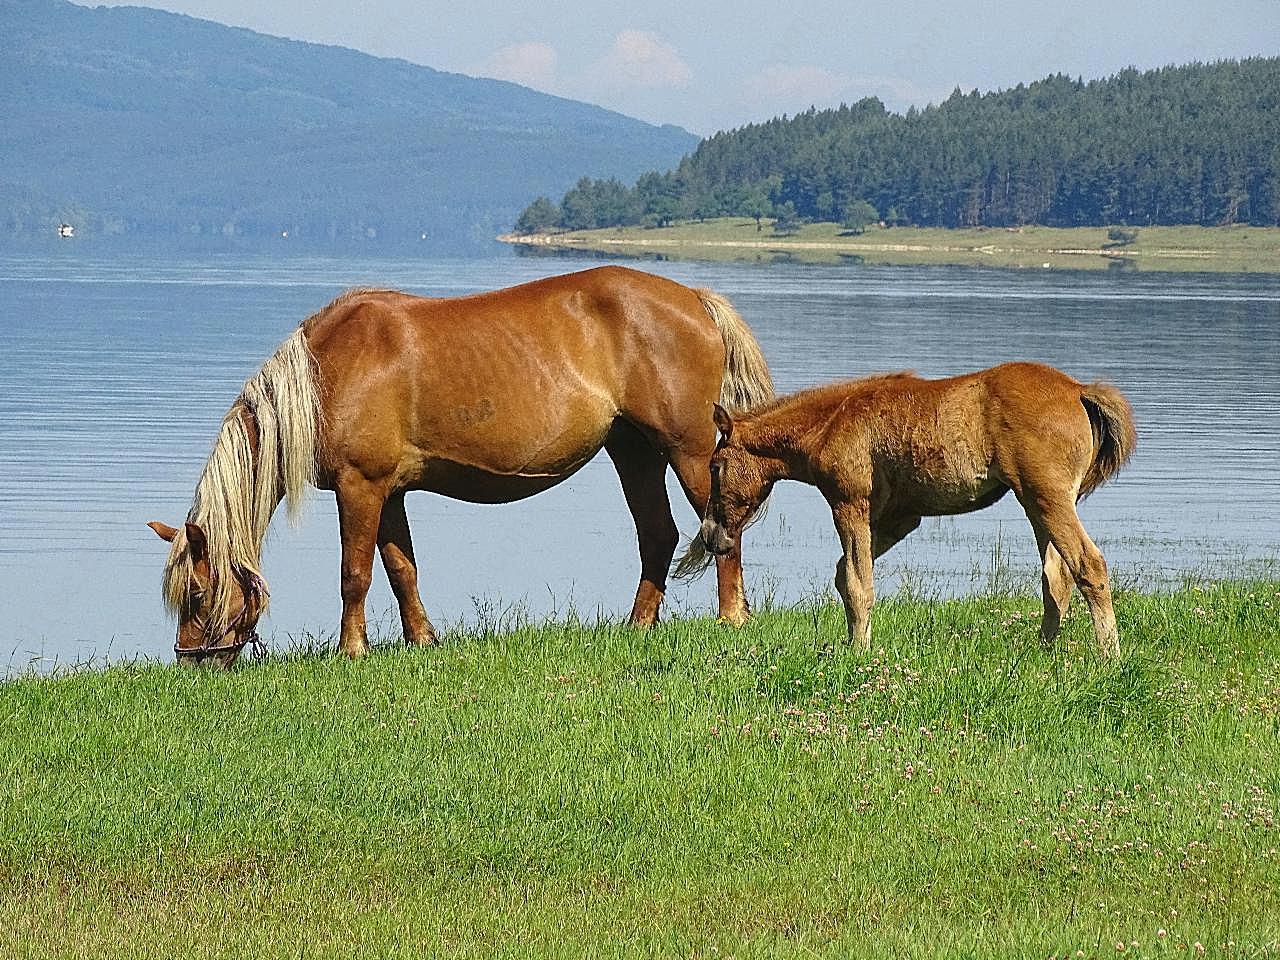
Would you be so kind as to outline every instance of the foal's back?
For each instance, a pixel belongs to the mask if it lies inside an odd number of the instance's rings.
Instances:
[[[1014,362],[944,379],[925,379],[910,373],[896,373],[822,387],[802,394],[816,419],[829,417],[832,426],[865,435],[879,447],[899,441],[944,443],[950,440],[976,440],[1041,427],[1044,421],[1062,417],[1080,422],[1085,415],[1079,401],[1084,385],[1050,366],[1026,362]]]
[[[817,449],[810,452],[830,469],[848,471],[854,462],[926,500],[942,497],[935,509],[949,513],[971,498],[980,502],[998,486],[1018,488],[1022,476],[1048,469],[1069,485],[1077,481],[1094,457],[1095,443],[1089,416],[1080,400],[1085,386],[1054,368],[1020,361],[945,379],[924,379],[911,374],[896,374],[839,384],[813,391],[806,404],[815,418]]]

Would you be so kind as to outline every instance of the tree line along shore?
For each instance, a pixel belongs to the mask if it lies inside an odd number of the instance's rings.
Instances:
[[[892,260],[902,255],[956,261],[1021,263],[1022,254],[1076,257],[1089,253],[1118,265],[1202,259],[1212,269],[1254,269],[1275,250],[1238,249],[1237,227],[1280,228],[1280,58],[1271,57],[1123,71],[1095,81],[1058,75],[988,93],[956,91],[941,103],[897,114],[875,98],[753,124],[709,136],[670,170],[645,172],[630,186],[615,178],[582,177],[557,201],[539,195],[516,219],[513,232],[545,244],[566,244],[549,236],[585,235],[610,249],[627,246],[698,247],[698,257],[786,244],[785,252],[814,259],[822,249]],[[772,237],[717,236],[726,218],[753,221],[753,228]],[[1168,227],[1233,227],[1230,234],[1165,234]],[[1100,228],[1104,235],[1045,235],[1044,228]],[[675,232],[641,235],[624,228],[673,228]],[[937,227],[961,231],[943,238],[927,234]],[[993,238],[1004,229],[1023,239]],[[1230,258],[1242,266],[1212,266]]]

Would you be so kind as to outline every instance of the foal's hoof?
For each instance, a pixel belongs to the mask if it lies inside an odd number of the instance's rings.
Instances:
[[[748,621],[750,617],[749,611],[742,610],[718,615],[716,623],[739,628],[745,625]]]
[[[340,643],[338,652],[350,659],[354,660],[361,659],[369,653],[370,648],[368,642],[357,643]]]
[[[406,646],[415,647],[424,647],[436,645],[438,641],[438,636],[433,628],[429,628],[424,631],[413,633],[405,633],[404,640]]]

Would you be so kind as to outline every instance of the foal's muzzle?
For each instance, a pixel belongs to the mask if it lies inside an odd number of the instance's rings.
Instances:
[[[723,556],[731,552],[734,546],[734,540],[721,525],[708,518],[703,521],[700,531],[700,536],[707,550],[714,555]]]

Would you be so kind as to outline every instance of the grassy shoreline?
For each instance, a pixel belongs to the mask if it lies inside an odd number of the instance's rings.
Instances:
[[[1121,247],[1108,246],[1107,227],[1050,228],[1046,227],[946,229],[942,228],[874,227],[859,235],[848,235],[835,223],[804,224],[794,235],[775,235],[768,220],[761,231],[752,219],[724,218],[701,222],[685,222],[662,228],[624,227],[527,235],[506,234],[497,239],[530,249],[573,250],[628,256],[720,261],[764,261],[791,260],[807,263],[863,262],[873,264],[939,264],[1058,269],[1135,269],[1150,271],[1280,272],[1280,227],[1139,227],[1136,242]]]
[[[379,649],[362,663],[305,653],[219,674],[145,664],[0,683],[0,954],[7,956],[974,956],[1255,956],[1280,952],[1280,581],[1191,585],[1167,595],[1117,593],[1124,658],[1099,663],[1079,599],[1056,651],[1040,649],[1036,598],[999,595],[940,601],[889,597],[876,608],[877,651],[865,656],[836,644],[844,617],[834,604],[763,612],[740,632],[706,620],[677,620],[645,633],[614,625],[545,624],[450,638],[434,650]]]

